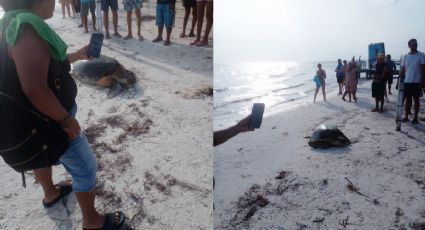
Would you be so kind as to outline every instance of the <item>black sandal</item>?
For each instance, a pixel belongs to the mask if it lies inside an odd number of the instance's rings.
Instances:
[[[49,208],[51,207],[63,198],[70,194],[72,191],[72,184],[73,183],[69,184],[68,180],[63,180],[65,181],[61,181],[57,184],[55,184],[55,187],[58,187],[60,192],[59,196],[57,197],[53,200],[49,202],[45,202],[43,198],[42,203],[45,208]]]
[[[104,216],[104,223],[102,228],[98,229],[99,230],[124,230],[131,229],[125,223],[125,215],[124,213],[120,211],[117,211],[113,213],[106,213]],[[93,230],[95,229],[91,229],[83,228],[83,230]]]

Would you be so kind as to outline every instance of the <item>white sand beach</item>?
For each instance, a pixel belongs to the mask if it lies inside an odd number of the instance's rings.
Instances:
[[[303,104],[298,107],[264,119],[261,128],[252,132],[242,133],[225,143],[214,148],[214,175],[215,179],[214,200],[214,229],[220,229],[400,229],[425,229],[425,139],[425,122],[415,125],[408,123],[402,123],[402,132],[395,131],[395,95],[390,96],[390,103],[385,103],[385,113],[373,113],[369,110],[374,107],[374,100],[371,96],[370,89],[371,82],[361,79],[359,86],[357,103],[344,102],[334,95],[328,95],[328,102],[324,102],[320,92],[316,103]],[[314,128],[321,123],[335,125],[352,141],[350,146],[325,149],[313,149],[307,144]],[[425,118],[424,100],[422,97],[419,118]],[[348,180],[352,182],[358,193],[350,191]]]
[[[136,39],[126,40],[114,38],[104,41],[102,54],[115,58],[125,67],[135,73],[137,77],[136,87],[128,89],[121,95],[111,99],[106,98],[108,89],[77,82],[79,92],[77,98],[78,112],[76,117],[91,143],[98,160],[97,189],[98,197],[95,204],[102,212],[120,210],[126,213],[129,222],[137,229],[212,229],[213,216],[212,201],[212,97],[208,93],[212,86],[213,56],[212,30],[210,37],[210,46],[201,48],[190,47],[189,43],[194,38],[180,38],[184,10],[180,1],[176,5],[177,14],[176,23],[171,37],[172,45],[166,48],[162,43],[151,43],[158,33],[154,20],[145,20],[142,24],[142,34],[146,40],[141,42]],[[32,173],[27,173],[27,189],[21,186],[21,176],[0,160],[1,187],[0,185],[0,229],[81,229],[81,214],[74,193],[48,210],[42,207],[42,188],[35,182]],[[60,4],[57,4],[53,18],[47,21],[60,35],[69,46],[69,51],[73,51],[89,43],[90,34],[84,34],[82,28],[77,28],[80,18],[62,19]],[[127,33],[126,15],[120,2],[119,19],[119,31],[124,37]],[[143,2],[142,16],[155,16],[156,1]],[[54,181],[63,180],[67,176],[62,166],[56,166],[54,170]],[[137,34],[135,16],[133,15],[133,36]]]

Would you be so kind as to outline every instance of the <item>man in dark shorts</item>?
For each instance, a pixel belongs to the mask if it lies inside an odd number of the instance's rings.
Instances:
[[[111,9],[113,18],[112,20],[113,22],[114,32],[113,36],[120,38],[123,37],[118,33],[117,29],[118,25],[118,16],[117,12],[118,8],[118,0],[101,0],[101,8],[103,12],[103,19],[105,30],[105,37],[106,39],[110,39],[109,28],[109,15],[108,17],[109,8]]]
[[[344,74],[343,67],[341,59],[338,59],[338,64],[335,70],[336,74],[337,82],[339,87],[339,91],[338,95],[341,95],[342,93],[342,84],[344,80]]]
[[[186,37],[186,33],[185,35],[187,23],[189,18],[191,9],[192,9],[192,24],[190,32],[188,36],[191,37],[195,37],[194,30],[196,25],[197,19],[197,15],[196,0],[183,0],[183,5],[185,9],[185,14],[183,24],[183,30],[181,34],[180,35],[181,38]]]
[[[396,66],[394,62],[394,61],[391,60],[391,55],[388,54],[387,57],[386,61],[387,63],[387,76],[388,90],[388,94],[392,95],[391,90],[391,86],[393,82],[393,75],[396,70]]]
[[[410,47],[410,52],[403,57],[401,61],[401,69],[400,76],[404,81],[404,96],[406,101],[405,108],[405,117],[401,120],[404,122],[409,121],[408,117],[412,104],[412,97],[414,102],[414,117],[411,124],[418,124],[418,116],[420,104],[419,99],[422,93],[422,89],[425,85],[425,54],[421,52],[417,51],[418,44],[416,39],[410,39],[408,43],[409,49]]]
[[[375,75],[373,79],[372,86],[372,95],[375,99],[375,108],[370,111],[375,112],[377,112],[382,113],[383,111],[384,100],[386,81],[385,77],[387,72],[387,65],[384,60],[385,56],[382,52],[378,56],[376,67]]]
[[[95,8],[96,8],[95,4],[95,0],[81,0],[80,13],[80,15],[82,23],[84,29],[84,33],[88,33],[88,17],[89,9],[92,16],[93,31],[97,31],[96,26],[96,21]]]

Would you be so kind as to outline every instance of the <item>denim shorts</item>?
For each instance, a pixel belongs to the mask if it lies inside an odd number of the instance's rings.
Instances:
[[[112,11],[117,11],[118,9],[118,0],[101,0],[101,10],[106,12],[110,11],[109,10],[110,7]]]
[[[88,192],[92,190],[95,186],[96,182],[96,174],[97,168],[96,159],[94,153],[93,153],[85,135],[81,132],[78,137],[70,141],[69,147],[61,157],[59,161],[65,168],[68,173],[72,176],[73,184],[73,191],[78,192]],[[77,106],[75,106],[71,109],[70,114],[75,117],[77,110]]]
[[[170,10],[169,5],[170,4],[157,4],[156,11],[156,25],[159,26],[164,26],[164,24],[166,28],[170,28],[174,26],[175,15],[175,11]]]

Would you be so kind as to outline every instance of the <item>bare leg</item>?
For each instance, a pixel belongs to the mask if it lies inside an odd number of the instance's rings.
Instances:
[[[61,4],[63,16],[62,18],[65,18],[65,2],[61,3]]]
[[[83,227],[86,228],[99,228],[103,227],[104,217],[98,213],[94,206],[95,197],[95,193],[94,190],[90,192],[76,192],[75,194],[81,210],[83,218]]]
[[[158,36],[152,41],[154,42],[158,42],[163,40],[162,35],[164,26],[158,26]]]
[[[181,34],[180,35],[181,39],[182,38],[186,36],[185,33],[187,24],[190,14],[190,7],[186,7],[185,10],[185,12],[183,24],[183,30]]]
[[[71,8],[73,13],[73,17],[77,16],[76,15],[75,7],[74,2],[73,0],[67,0]]]
[[[343,93],[342,100],[346,101],[345,96],[347,95],[347,91],[346,91]]]
[[[137,26],[138,32],[137,32],[139,39],[139,40],[143,40],[143,36],[141,34],[141,22],[142,24],[141,10],[139,9],[135,9],[135,11],[137,22]]]
[[[190,44],[193,44],[201,40],[201,35],[203,23],[204,11],[206,3],[207,2],[201,1],[197,2],[197,29],[196,40]]]
[[[168,27],[170,28],[166,28],[166,39],[164,43],[165,46],[167,46],[171,44],[170,38],[172,30],[172,27]]]
[[[82,20],[83,27],[84,29],[84,33],[88,33],[88,24],[87,26],[88,23],[87,22],[88,18],[87,20],[87,15],[83,15],[85,16],[81,16]]]
[[[193,37],[195,36],[194,32],[197,21],[197,7],[192,7],[192,25],[189,35],[189,37]]]
[[[109,27],[109,22],[108,11],[103,11],[103,21],[105,30],[105,34],[107,39],[110,38]]]
[[[325,84],[320,85],[322,86],[322,91],[324,100],[326,103],[326,97],[325,86],[326,88]]]
[[[132,34],[132,27],[131,29],[132,25],[132,10],[128,10],[127,13],[127,19],[128,33],[126,37],[123,38],[125,39],[129,39],[133,37]]]
[[[92,13],[91,14],[93,26],[93,30],[96,31],[97,31],[96,24],[96,16],[94,12]]]
[[[65,3],[67,10],[69,18],[70,16],[71,18],[70,4],[68,1],[69,0],[66,0],[66,5]]]
[[[418,119],[418,115],[420,106],[419,97],[414,96],[413,98],[414,100],[414,119],[416,120]]]
[[[380,98],[381,104],[379,112],[382,113],[383,111],[384,102],[384,98],[381,98],[381,100]]]
[[[117,11],[112,11],[113,18],[114,34],[115,35],[119,37],[121,37],[121,36],[118,32],[118,16]]]
[[[213,1],[207,1],[206,4],[206,16],[207,22],[205,31],[203,39],[203,41],[206,45],[208,42],[208,37],[213,24]]]
[[[321,87],[316,87],[315,93],[314,96],[314,103],[315,103],[317,95],[319,91],[319,88]]]
[[[59,189],[54,186],[52,178],[52,169],[50,168],[44,168],[42,169],[38,169],[33,171],[35,175],[36,180],[39,182],[42,187],[44,194],[44,200],[45,202],[49,202],[53,200],[58,197],[60,193]]]

